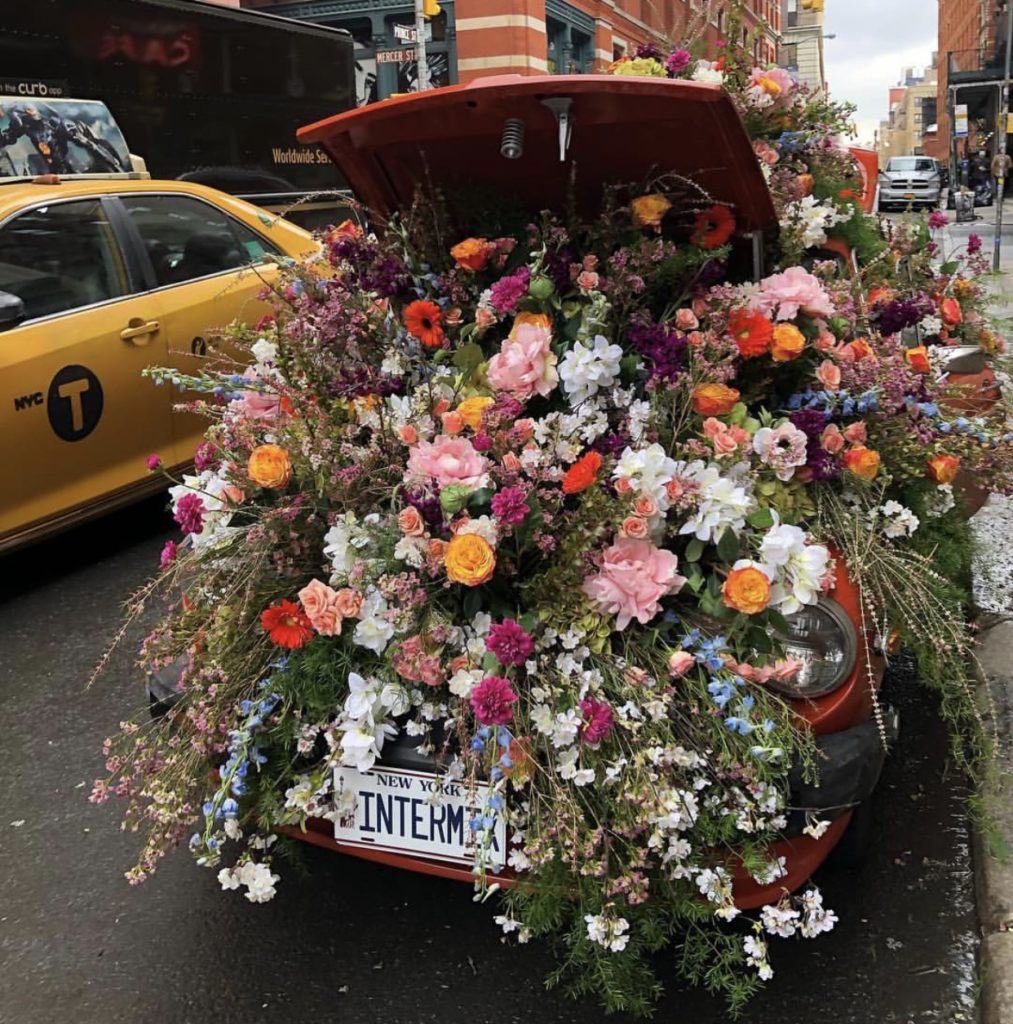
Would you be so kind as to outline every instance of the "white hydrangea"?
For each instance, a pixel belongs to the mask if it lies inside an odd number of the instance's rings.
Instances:
[[[610,387],[619,377],[623,349],[618,345],[611,344],[604,336],[596,335],[589,347],[578,340],[568,352],[559,366],[559,374],[571,406],[577,406],[595,395],[599,390]]]
[[[662,512],[666,511],[670,505],[666,486],[674,477],[678,469],[678,463],[667,456],[661,445],[656,442],[644,448],[636,449],[629,447],[625,448],[614,469],[612,475],[614,480],[626,480],[634,491],[652,498]]]

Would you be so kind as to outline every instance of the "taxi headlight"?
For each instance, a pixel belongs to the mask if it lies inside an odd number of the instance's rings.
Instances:
[[[788,682],[772,681],[769,685],[784,695],[794,698],[816,698],[830,693],[842,686],[852,672],[857,658],[857,633],[850,618],[838,603],[828,598],[821,598],[817,604],[805,607],[795,614],[786,617],[789,627],[787,634],[776,634],[784,648],[785,656],[802,663],[802,668],[794,679]]]

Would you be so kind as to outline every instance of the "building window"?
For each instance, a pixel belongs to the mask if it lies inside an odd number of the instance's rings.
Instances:
[[[798,23],[798,0],[787,0],[787,27],[795,27]]]

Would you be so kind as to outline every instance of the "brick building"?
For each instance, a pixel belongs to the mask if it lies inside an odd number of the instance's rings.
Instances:
[[[612,60],[650,40],[665,46],[691,35],[702,35],[712,56],[727,29],[732,0],[445,0],[440,15],[428,23],[427,57],[432,85],[445,85],[494,74],[590,73],[603,70]],[[357,87],[359,104],[417,88],[413,48],[398,38],[398,30],[415,24],[413,0],[240,0],[241,7],[266,9],[272,13],[346,28],[356,41]],[[771,63],[777,60],[781,17],[781,0],[747,0],[741,43],[749,46],[758,62]]]
[[[889,116],[880,125],[877,135],[877,150],[882,165],[893,156],[920,155],[933,155],[929,150],[936,134],[937,112],[938,67],[935,59],[932,65],[919,74],[912,68],[904,68],[900,85],[889,89]]]
[[[1002,11],[1003,0],[938,0],[938,40],[939,68],[937,97],[938,131],[935,140],[926,142],[925,152],[942,160],[950,159],[953,127],[952,104],[957,103],[968,105],[971,124],[971,146],[979,145],[978,135],[988,136],[995,116],[998,84],[1002,54],[996,45],[997,29],[1002,37],[1005,27]],[[965,143],[959,142],[957,147],[962,153]]]

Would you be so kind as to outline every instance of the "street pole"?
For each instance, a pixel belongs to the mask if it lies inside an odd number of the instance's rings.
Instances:
[[[428,77],[425,36],[424,0],[415,0],[416,61],[417,65],[417,75],[418,91],[426,90]]]
[[[997,152],[998,160],[996,221],[994,247],[993,270],[998,273],[1000,266],[1002,222],[1006,172],[1005,162],[1009,124],[1009,98],[1011,67],[1011,50],[1013,50],[1013,3],[1006,0],[1005,8],[1007,17],[1006,32],[1005,64],[999,116],[997,127]]]

